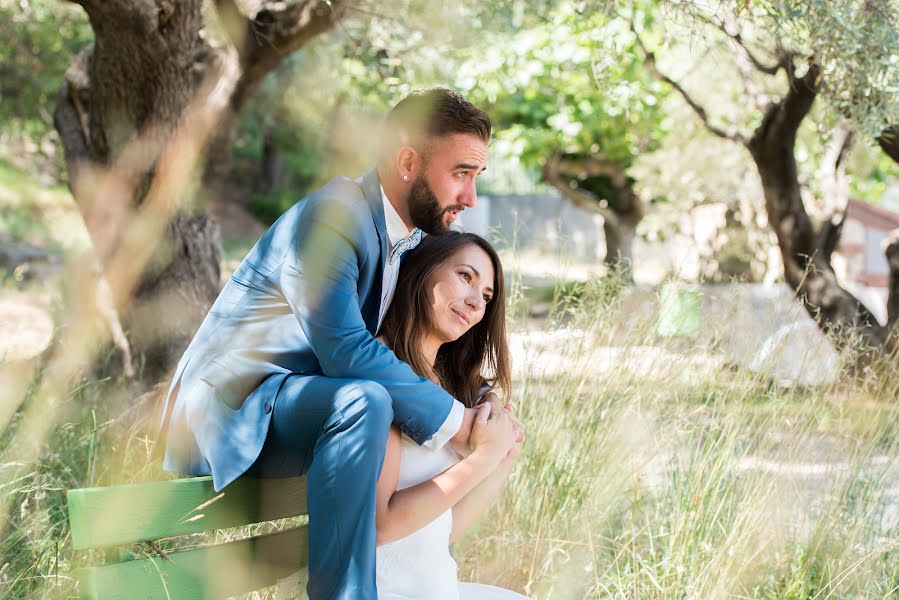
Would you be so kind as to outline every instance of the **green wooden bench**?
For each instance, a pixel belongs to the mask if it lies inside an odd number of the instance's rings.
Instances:
[[[73,548],[77,550],[105,549],[106,564],[80,569],[77,574],[81,598],[102,600],[115,599],[141,599],[204,600],[224,598],[267,587],[307,566],[307,527],[303,524],[284,530],[239,540],[141,558],[133,558],[126,549],[137,542],[149,542],[154,549],[158,539],[230,528],[306,514],[306,477],[264,480],[245,478],[237,480],[219,493],[214,492],[211,476],[109,487],[70,490],[67,496]]]

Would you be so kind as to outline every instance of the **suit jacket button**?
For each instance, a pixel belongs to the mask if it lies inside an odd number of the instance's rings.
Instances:
[[[417,433],[414,433],[412,437],[414,441],[418,442],[419,441],[421,437],[420,433],[416,432]]]
[[[266,401],[263,406],[263,409],[266,414],[271,413],[272,409],[272,405],[270,402]]]

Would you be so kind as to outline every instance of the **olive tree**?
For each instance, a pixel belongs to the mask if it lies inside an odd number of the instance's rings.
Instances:
[[[744,3],[709,7],[687,2],[681,9],[705,38],[717,37],[731,49],[733,77],[741,82],[744,92],[738,99],[737,118],[723,118],[707,110],[707,100],[716,93],[697,84],[689,87],[659,66],[658,47],[671,48],[670,23],[661,19],[655,29],[638,27],[635,18],[631,20],[632,32],[645,57],[646,67],[681,96],[710,133],[743,146],[752,158],[761,181],[768,222],[776,234],[786,280],[822,329],[856,332],[866,348],[881,352],[896,347],[896,337],[890,335],[896,324],[896,308],[885,325],[879,324],[867,307],[839,284],[830,262],[838,241],[845,212],[845,185],[841,184],[848,149],[856,129],[864,135],[881,135],[894,124],[898,98],[896,56],[899,52],[899,10],[889,1],[836,3],[786,0],[782,2]],[[816,224],[805,205],[795,151],[796,135],[819,95],[823,97],[835,122],[844,118],[846,122],[834,125],[821,172],[831,174],[822,181],[822,194],[831,196],[832,213]],[[898,249],[894,239],[887,252],[893,266]],[[895,289],[889,305],[895,307]]]

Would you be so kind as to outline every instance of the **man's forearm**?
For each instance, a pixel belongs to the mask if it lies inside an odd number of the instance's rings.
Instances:
[[[434,450],[441,448],[458,434],[465,422],[465,409],[463,404],[457,400],[454,400],[450,411],[443,423],[430,439],[422,444],[425,447]]]

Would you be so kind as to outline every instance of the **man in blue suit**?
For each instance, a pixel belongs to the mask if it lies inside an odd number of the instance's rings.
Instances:
[[[413,93],[397,104],[387,117],[378,166],[356,180],[337,178],[290,208],[262,237],[238,267],[211,308],[178,365],[166,401],[163,420],[166,470],[197,475],[212,475],[217,492],[244,473],[262,478],[308,474],[309,545],[309,598],[376,599],[375,580],[375,485],[382,465],[389,427],[392,422],[416,442],[435,449],[450,441],[459,451],[466,451],[475,411],[465,407],[440,387],[419,376],[374,338],[394,291],[401,253],[413,248],[423,233],[443,234],[459,212],[476,204],[475,179],[485,168],[491,124],[487,115],[454,92],[440,88]]]

